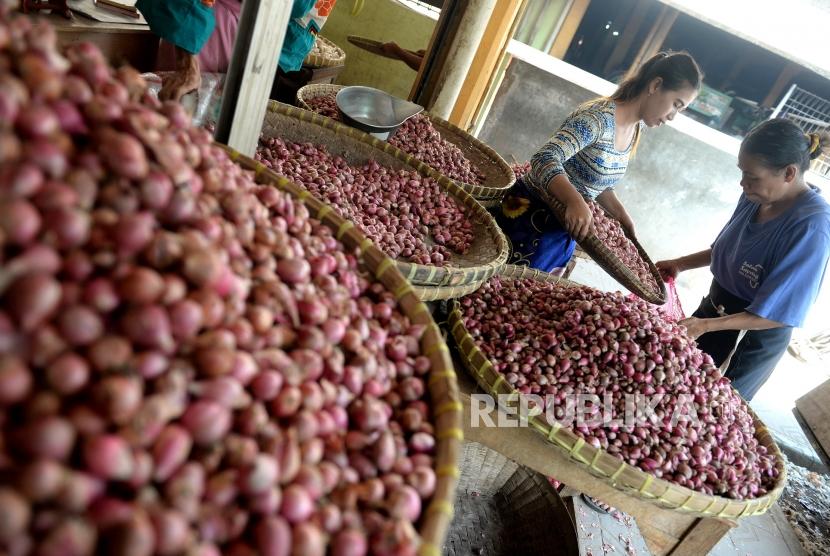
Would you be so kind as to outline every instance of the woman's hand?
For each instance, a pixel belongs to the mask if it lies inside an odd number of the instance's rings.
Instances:
[[[593,218],[590,210],[585,201],[580,198],[579,200],[571,203],[566,206],[564,225],[569,234],[577,241],[581,241],[590,232]]]
[[[159,99],[163,101],[168,100],[172,100],[177,102],[186,94],[194,90],[198,89],[201,84],[201,77],[198,59],[196,56],[180,48],[176,47],[176,70],[171,74],[162,79],[162,88],[159,92]]]
[[[678,274],[684,270],[678,258],[670,260],[658,261],[655,265],[660,273],[664,281],[668,280],[670,278],[676,278]]]
[[[695,317],[689,317],[678,322],[679,325],[685,327],[689,336],[694,339],[695,339],[708,332],[707,319],[702,319]]]

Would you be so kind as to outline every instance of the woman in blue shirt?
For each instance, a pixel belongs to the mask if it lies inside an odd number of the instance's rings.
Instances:
[[[590,231],[592,216],[586,200],[595,200],[620,222],[630,235],[635,235],[633,222],[614,192],[614,187],[626,172],[629,159],[645,126],[654,127],[670,121],[696,97],[703,76],[694,60],[688,53],[658,53],[642,65],[634,76],[624,81],[613,95],[586,103],[570,114],[555,134],[531,159],[531,169],[510,191],[496,214],[497,221],[511,242],[512,250],[510,263],[527,265],[547,272],[564,267],[572,255],[575,245],[574,239],[580,240]],[[545,201],[549,194],[566,206],[563,223],[552,213]]]
[[[794,327],[801,326],[820,289],[830,253],[830,206],[817,190],[807,185],[804,176],[812,160],[830,149],[830,134],[804,134],[796,123],[783,119],[771,119],[754,128],[743,141],[739,154],[743,193],[731,218],[708,250],[676,259],[658,262],[657,266],[665,278],[686,270],[709,266],[713,276],[710,291],[692,317],[681,322],[692,337],[698,338],[698,346],[720,366],[731,355],[725,374],[739,393],[750,401],[770,375],[786,349]],[[737,340],[741,331],[746,331],[742,339]]]

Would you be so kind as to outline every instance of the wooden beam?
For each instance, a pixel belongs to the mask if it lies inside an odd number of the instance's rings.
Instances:
[[[277,70],[277,65],[292,7],[291,3],[281,0],[246,0],[242,6],[234,48],[224,87],[223,98],[215,134],[216,140],[227,145],[248,156],[253,156],[261,130],[271,90]]]
[[[636,36],[642,25],[649,10],[648,9],[652,3],[651,0],[638,0],[632,11],[632,13],[621,34],[620,39],[611,54],[605,66],[604,70],[606,74],[622,62],[630,49]]]
[[[590,0],[573,0],[571,5],[549,53],[553,57],[563,59],[590,4]]]
[[[505,0],[497,3],[478,48],[475,57],[448,120],[463,129],[467,129],[471,123],[475,113],[486,95],[490,83],[515,29],[520,14],[525,4],[524,0]]]
[[[636,72],[640,65],[660,51],[667,36],[679,14],[678,10],[669,6],[664,5],[655,23],[637,55],[634,59],[628,72]]]
[[[724,536],[737,524],[730,521],[713,518],[701,518],[694,524],[680,540],[670,553],[670,556],[697,556],[709,553],[720,540]]]
[[[789,83],[801,70],[800,66],[788,60],[782,69],[776,81],[761,104],[766,107],[774,107],[783,93],[785,88]]]
[[[447,38],[458,25],[469,0],[445,0],[425,53],[424,58],[413,85],[409,96],[409,100],[425,106],[432,97],[434,85],[430,80],[431,75],[441,72],[449,52],[450,42]]]

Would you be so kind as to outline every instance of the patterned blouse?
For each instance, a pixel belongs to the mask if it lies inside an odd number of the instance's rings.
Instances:
[[[527,176],[527,185],[531,190],[542,191],[558,175],[565,173],[577,191],[587,198],[593,200],[606,189],[612,189],[626,172],[631,151],[638,140],[644,124],[639,123],[633,140],[626,150],[620,151],[615,148],[615,122],[614,117],[616,102],[605,99],[601,99],[582,106],[570,115],[555,134],[531,159],[531,169]]]

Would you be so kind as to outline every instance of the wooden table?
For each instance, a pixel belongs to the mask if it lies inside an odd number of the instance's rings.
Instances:
[[[116,67],[127,63],[144,73],[154,69],[160,39],[150,29],[148,25],[143,25],[99,22],[74,13],[71,21],[56,15],[44,15],[57,31],[59,47],[86,41],[97,45],[112,64]]]
[[[463,423],[465,440],[480,443],[503,454],[518,463],[570,485],[619,509],[634,517],[650,551],[656,556],[701,556],[707,554],[737,523],[733,521],[715,518],[703,518],[679,511],[663,508],[652,502],[631,496],[611,486],[575,464],[560,450],[545,441],[539,433],[527,427],[514,428],[476,427],[471,426],[471,394],[481,392],[472,379],[467,376],[461,364],[457,362],[461,400],[464,410]]]

